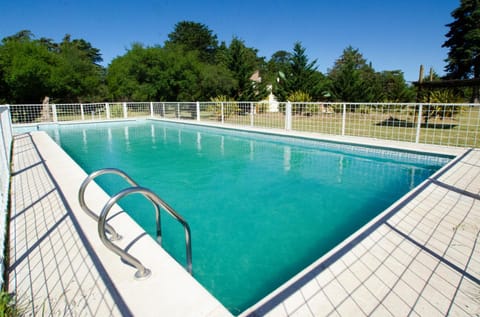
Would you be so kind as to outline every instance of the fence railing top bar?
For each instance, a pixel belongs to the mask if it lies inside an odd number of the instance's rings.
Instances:
[[[425,105],[429,106],[433,105],[446,106],[472,106],[479,107],[480,104],[476,103],[436,103],[414,102],[289,102],[292,104],[310,104],[314,105],[318,104],[325,105],[356,105],[377,106],[381,105],[402,106],[414,106]],[[281,104],[288,102],[277,102]]]
[[[437,103],[415,102],[396,102],[392,103],[388,102],[320,102],[289,102],[292,104],[333,105],[357,105],[376,106],[380,105],[403,106],[415,106],[424,105],[429,106],[433,105],[458,106],[465,106],[480,107],[480,104],[476,103]],[[124,102],[100,102],[96,103],[50,103],[50,105],[61,106],[74,106],[78,105],[89,106],[102,105],[123,104]],[[233,103],[240,104],[244,104],[251,103],[256,104],[271,103],[268,101],[262,100],[264,101],[199,101],[200,104],[221,104],[219,103],[229,104]],[[179,102],[173,101],[144,101],[140,102],[125,102],[128,105],[135,104],[148,104],[152,103],[157,104],[161,103],[166,104],[186,104],[190,105],[198,103],[195,101],[183,101]],[[43,106],[40,102],[36,104],[8,104],[0,105],[0,107]],[[285,104],[288,102],[280,101],[275,101],[275,103],[281,104]]]

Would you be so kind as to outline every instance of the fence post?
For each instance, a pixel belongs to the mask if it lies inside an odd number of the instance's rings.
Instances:
[[[346,123],[346,105],[344,102],[342,112],[342,130],[341,135],[343,136],[345,135]]]
[[[224,121],[224,102],[221,102],[221,122],[223,125]]]
[[[153,119],[154,115],[153,102],[150,102],[150,115]]]
[[[162,103],[162,112],[161,116],[164,117],[165,117],[165,103]]]
[[[58,122],[57,111],[56,106],[55,104],[51,104],[52,109],[53,121],[54,122]]]
[[[254,106],[253,102],[250,102],[250,126],[252,126],[253,128],[254,124]]]
[[[127,103],[125,102],[123,102],[123,112],[124,118],[128,118],[127,109]]]
[[[418,115],[417,120],[416,135],[415,139],[415,143],[419,143],[420,139],[421,126],[422,110],[422,104],[420,104],[419,107]]]
[[[111,118],[110,108],[109,103],[105,103],[106,118],[107,120]]]
[[[180,103],[177,103],[177,109],[176,118],[179,119],[181,118],[180,111]]]
[[[196,117],[197,115],[196,120],[199,121],[200,121],[200,103],[198,100],[196,103]]]
[[[285,112],[285,129],[287,130],[291,130],[292,128],[292,106],[290,101],[287,101]]]
[[[83,121],[85,120],[84,111],[84,105],[82,104],[80,104],[81,116],[81,120]]]

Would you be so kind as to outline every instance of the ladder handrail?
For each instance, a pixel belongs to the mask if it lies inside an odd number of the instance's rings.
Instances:
[[[150,189],[142,187],[123,171],[116,168],[104,168],[91,173],[82,183],[80,187],[78,197],[81,208],[92,218],[98,222],[98,232],[101,240],[104,245],[113,252],[120,256],[125,261],[137,268],[137,271],[134,276],[139,279],[148,277],[151,273],[140,261],[111,242],[122,238],[106,221],[108,213],[113,206],[121,199],[126,196],[137,193],[141,194],[151,202],[154,206],[156,214],[157,236],[157,240],[161,246],[161,230],[160,207],[162,207],[184,227],[186,244],[186,249],[187,271],[192,275],[192,261],[191,238],[190,228],[187,222],[170,206]],[[85,201],[85,191],[89,183],[99,176],[105,174],[114,174],[120,176],[132,186],[121,191],[109,199],[98,216],[88,207]],[[105,230],[111,235],[108,240]]]
[[[120,169],[112,168],[104,168],[91,173],[87,177],[82,183],[80,187],[78,197],[80,205],[84,212],[93,219],[98,222],[99,216],[94,213],[87,205],[85,201],[85,192],[87,187],[89,183],[99,176],[106,174],[113,174],[121,176],[124,179],[132,186],[139,186],[131,177]],[[114,241],[123,238],[115,231],[116,230],[107,223],[106,227],[109,234],[111,234],[110,239]]]
[[[150,275],[150,270],[145,267],[140,261],[111,242],[107,237],[105,233],[106,218],[111,208],[121,199],[129,195],[138,193],[143,195],[154,204],[162,207],[184,227],[186,244],[187,271],[192,275],[192,261],[191,238],[190,228],[187,222],[171,207],[157,195],[149,189],[138,186],[125,189],[116,194],[115,196],[111,197],[102,210],[99,217],[98,226],[98,232],[102,242],[105,246],[118,255],[127,262],[137,268],[135,275],[136,278],[143,278]]]

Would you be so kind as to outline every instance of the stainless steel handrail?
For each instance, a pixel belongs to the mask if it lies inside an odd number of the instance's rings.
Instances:
[[[85,212],[88,215],[93,219],[98,222],[99,218],[87,205],[85,201],[85,192],[87,187],[89,183],[99,176],[106,174],[113,174],[121,176],[124,179],[132,186],[138,186],[138,184],[128,175],[121,170],[114,168],[105,168],[96,171],[87,176],[87,177],[82,183],[80,187],[78,196],[79,202],[81,207]],[[115,230],[115,229],[108,224],[106,224],[107,231],[111,236],[110,238],[112,241],[119,240],[122,238]]]
[[[131,177],[120,169],[112,168],[106,168],[99,170],[92,173],[84,180],[80,187],[78,197],[81,208],[93,219],[98,222],[98,216],[86,205],[85,198],[85,194],[86,188],[90,182],[94,180],[97,177],[106,174],[113,174],[121,176],[125,180],[132,186],[139,186]],[[157,241],[161,244],[161,233],[160,212],[157,205],[154,204],[156,211],[156,222],[157,226],[156,231]],[[106,224],[106,229],[110,235],[110,240],[114,241],[119,240],[122,238],[115,230],[115,229],[108,224]]]
[[[192,261],[191,238],[190,228],[187,222],[171,207],[157,195],[147,188],[137,186],[125,189],[116,194],[115,196],[111,197],[102,210],[99,217],[98,224],[98,232],[102,242],[105,246],[118,255],[127,262],[137,268],[135,275],[136,278],[147,278],[152,273],[141,262],[111,242],[107,237],[105,233],[107,215],[111,208],[121,199],[131,194],[141,194],[144,196],[154,204],[157,210],[159,205],[163,208],[174,218],[183,225],[185,233],[186,245],[186,249],[187,271],[192,275]],[[159,219],[158,214],[156,219]]]

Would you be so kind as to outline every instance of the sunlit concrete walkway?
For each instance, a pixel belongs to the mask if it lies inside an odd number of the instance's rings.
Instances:
[[[12,194],[12,212],[10,222],[10,245],[9,290],[15,292],[18,297],[19,307],[29,315],[35,316],[94,315],[100,316],[121,315],[122,309],[128,315],[128,308],[111,283],[107,274],[85,237],[60,188],[50,173],[31,136],[27,134],[15,137],[13,157]]]
[[[300,273],[286,285],[243,314],[254,316],[444,316],[475,316],[480,314],[480,150],[470,150],[463,153],[445,169],[428,180],[346,241]],[[99,242],[93,220],[87,217],[79,208],[76,195],[80,182],[86,176],[69,158],[65,164],[65,154],[43,132],[16,136],[14,144],[12,186],[12,211],[10,223],[9,290],[15,292],[26,315],[45,316],[229,316],[228,312],[168,257],[157,258],[158,249],[153,242],[131,223],[123,224],[120,216],[116,216],[111,222],[126,238],[123,246],[143,260],[154,273],[153,278],[140,282],[133,279],[134,269],[123,263]],[[105,197],[90,203],[98,208],[104,204]]]

